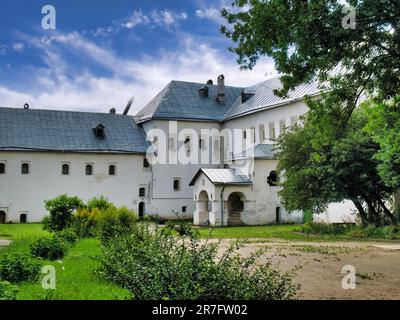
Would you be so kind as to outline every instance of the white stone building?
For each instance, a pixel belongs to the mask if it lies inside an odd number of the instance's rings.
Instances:
[[[176,218],[175,212],[186,218],[193,218],[196,224],[261,224],[292,221],[301,223],[303,216],[301,212],[287,214],[280,203],[275,169],[277,164],[274,154],[273,144],[283,130],[288,130],[307,110],[304,100],[305,95],[316,96],[320,93],[316,83],[304,84],[289,94],[288,98],[277,97],[272,91],[280,86],[279,78],[271,79],[247,88],[225,86],[223,76],[219,76],[217,86],[210,81],[205,84],[177,81],[172,81],[134,117],[116,114],[113,109],[108,113],[96,113],[6,108],[0,108],[0,222],[30,222],[39,221],[45,216],[44,201],[64,193],[78,196],[86,201],[94,196],[104,195],[118,206],[124,205],[137,211],[141,215],[157,215],[162,218]],[[354,209],[348,203],[331,205],[323,219],[330,221],[339,221]]]

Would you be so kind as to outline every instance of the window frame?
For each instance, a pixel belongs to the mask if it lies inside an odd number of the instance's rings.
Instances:
[[[2,165],[3,169],[3,172],[0,171],[0,174],[4,174],[4,176],[7,172],[7,168],[6,161],[0,161],[0,168]]]
[[[30,162],[28,161],[22,161],[21,164],[21,174],[24,175],[29,175],[31,173],[31,169]],[[28,166],[27,167],[27,172],[24,172],[23,167],[24,169],[24,165]]]
[[[180,191],[181,189],[181,178],[179,177],[174,177],[173,180],[173,191]],[[175,182],[178,182],[178,187],[176,188]]]
[[[85,166],[85,175],[88,176],[93,176],[94,174],[94,164],[92,163],[86,163]],[[91,173],[89,174],[88,175],[87,170],[88,166],[91,166]]]
[[[140,186],[139,189],[139,197],[143,198],[144,197],[146,196],[146,187],[142,186]]]
[[[70,163],[66,162],[62,162],[61,167],[61,175],[65,176],[66,175],[70,175],[71,171],[70,168],[70,166],[71,168]],[[68,171],[65,175],[64,170],[64,166],[67,166],[68,167]]]
[[[109,163],[108,166],[108,175],[111,176],[116,176],[117,174],[117,164],[115,163]],[[111,166],[112,168],[113,166],[114,170],[113,174],[110,173]]]

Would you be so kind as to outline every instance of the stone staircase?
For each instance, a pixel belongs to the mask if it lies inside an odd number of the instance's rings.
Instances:
[[[239,226],[244,224],[241,218],[241,215],[242,211],[230,211],[228,215],[228,220],[227,222],[228,226]]]

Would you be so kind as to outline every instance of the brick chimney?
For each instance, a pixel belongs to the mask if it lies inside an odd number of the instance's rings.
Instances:
[[[217,94],[216,101],[221,104],[225,102],[225,97],[224,88],[225,90],[224,81],[224,75],[222,74],[218,76],[217,81]]]

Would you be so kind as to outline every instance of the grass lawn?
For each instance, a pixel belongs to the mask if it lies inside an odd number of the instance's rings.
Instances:
[[[77,300],[83,299],[90,300],[125,299],[130,297],[129,291],[103,280],[96,276],[94,272],[98,266],[97,261],[93,258],[100,253],[99,243],[97,239],[83,239],[70,248],[66,256],[62,259],[61,263],[57,261],[43,261],[43,265],[53,265],[56,269],[56,289],[53,295],[52,299]],[[18,252],[29,252],[29,245],[36,238],[50,234],[42,230],[41,224],[7,224],[5,225],[0,225],[0,239],[9,239],[13,241],[10,246],[6,247],[0,248],[0,254]],[[49,298],[49,291],[41,288],[41,276],[37,283],[22,283],[19,287],[20,291],[18,295],[18,299],[31,300],[45,299]]]

